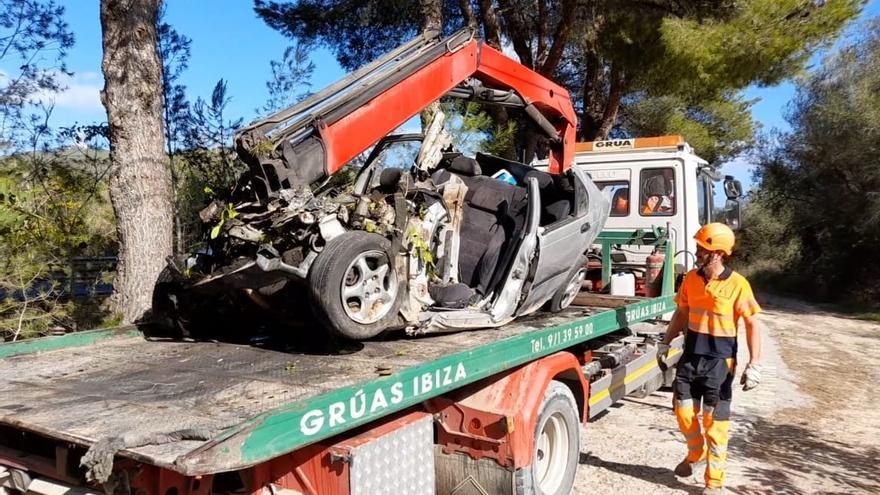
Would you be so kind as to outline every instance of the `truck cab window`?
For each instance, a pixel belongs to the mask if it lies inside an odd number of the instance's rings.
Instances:
[[[630,209],[630,186],[629,181],[601,181],[596,183],[597,187],[602,191],[607,194],[611,201],[611,207],[610,216],[615,217],[624,217],[629,215]]]
[[[705,225],[711,222],[710,214],[712,206],[710,202],[712,197],[711,190],[711,183],[709,178],[702,174],[698,173],[697,180],[697,192],[698,220],[701,225]]]
[[[643,169],[640,173],[639,213],[643,216],[670,216],[675,214],[676,210],[674,189],[674,169],[670,167]]]

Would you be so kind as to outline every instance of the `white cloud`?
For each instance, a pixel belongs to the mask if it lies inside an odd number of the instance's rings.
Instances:
[[[62,107],[76,110],[93,111],[103,110],[103,106],[100,99],[100,94],[101,86],[85,84],[78,84],[74,83],[69,85],[67,89],[55,95],[55,101],[56,107]]]
[[[45,102],[54,101],[55,107],[76,111],[89,112],[104,111],[100,98],[100,92],[103,86],[103,80],[100,74],[93,72],[76,73],[73,77],[62,75],[58,78],[65,89],[56,93],[44,93],[39,99]]]

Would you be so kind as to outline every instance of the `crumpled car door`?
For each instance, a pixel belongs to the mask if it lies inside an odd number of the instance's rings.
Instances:
[[[559,290],[566,285],[573,271],[583,260],[582,255],[587,251],[598,234],[603,228],[610,209],[610,204],[598,188],[579,167],[573,167],[575,191],[574,211],[572,215],[558,222],[539,228],[537,234],[538,252],[530,271],[533,275],[528,286],[528,294],[516,314],[523,315],[537,310]]]

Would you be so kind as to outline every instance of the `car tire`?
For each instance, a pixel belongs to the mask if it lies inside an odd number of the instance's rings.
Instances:
[[[520,495],[565,495],[570,493],[573,486],[580,455],[579,433],[580,425],[578,409],[572,392],[565,384],[554,380],[547,387],[539,410],[534,437],[534,449],[531,465],[515,471],[515,494]]]
[[[179,275],[176,271],[166,266],[160,273],[154,286],[152,295],[151,320],[153,324],[149,331],[149,336],[176,338],[190,338],[194,329],[190,310],[184,288]]]
[[[359,231],[353,231],[344,233],[328,241],[310,268],[308,278],[309,297],[313,313],[325,329],[332,334],[349,340],[362,340],[372,338],[397,325],[399,321],[399,310],[406,288],[406,280],[400,280],[389,255],[391,243],[380,235]]]
[[[232,338],[240,334],[240,327],[245,324],[253,324],[254,321],[244,318],[253,305],[236,290],[226,289],[210,291],[198,290],[188,287],[182,277],[176,270],[166,267],[160,274],[153,289],[151,315],[149,319],[152,324],[145,331],[147,336],[180,339],[201,339]]]
[[[559,312],[569,307],[574,300],[581,289],[582,284],[586,276],[586,270],[585,266],[587,259],[581,256],[568,278],[564,286],[560,287],[549,302],[549,310],[554,313]]]

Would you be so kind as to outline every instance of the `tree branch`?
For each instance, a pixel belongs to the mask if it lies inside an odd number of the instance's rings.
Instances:
[[[583,105],[581,120],[581,134],[583,139],[588,140],[594,140],[599,125],[595,110],[599,103],[598,100],[599,86],[601,74],[601,62],[597,54],[593,51],[588,51],[585,56],[585,74],[582,93]]]
[[[460,0],[459,3],[461,12],[466,26],[476,31],[478,27],[477,21],[471,4],[471,0]]]
[[[480,8],[480,17],[482,21],[486,43],[496,49],[501,51],[501,30],[492,0],[480,0],[479,4]]]
[[[537,53],[537,63],[540,64],[545,52],[547,48],[546,46],[547,40],[546,41],[548,19],[547,16],[547,10],[545,0],[536,0],[538,15],[535,27],[536,32],[537,44],[536,55]]]
[[[516,7],[511,4],[510,0],[498,0],[499,7],[508,27],[507,34],[513,45],[514,50],[519,57],[521,64],[533,69],[535,68],[534,61],[528,38],[529,31],[525,24],[519,11]]]
[[[546,59],[543,63],[539,71],[542,75],[550,76],[555,72],[560,62],[568,41],[575,10],[577,4],[576,0],[564,0],[562,4],[562,13],[560,17],[560,21],[557,25],[553,37]]]
[[[612,63],[610,71],[610,80],[609,91],[601,123],[597,132],[596,139],[606,139],[611,129],[616,122],[623,90],[624,81],[622,69],[616,64]]]

